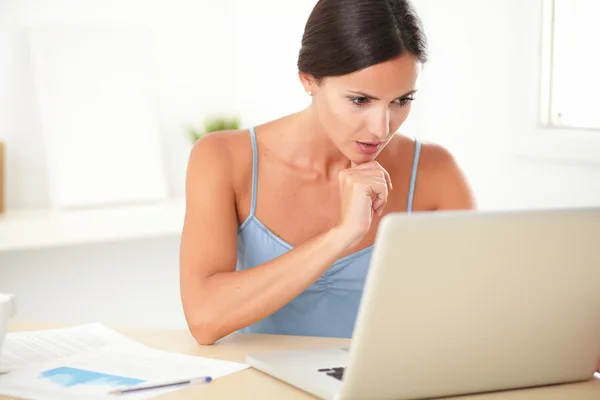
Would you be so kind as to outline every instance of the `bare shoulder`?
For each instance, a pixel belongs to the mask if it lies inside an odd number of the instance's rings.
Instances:
[[[459,164],[450,150],[440,144],[423,141],[421,143],[420,166],[423,172],[430,173],[440,177],[446,174],[457,174],[460,170]]]
[[[450,164],[456,164],[454,157],[448,149],[439,144],[423,141],[419,141],[420,146],[419,163],[419,168],[433,169],[433,170],[446,167]],[[416,148],[417,140],[411,137],[397,133],[388,144],[389,152],[395,156],[402,156],[403,159],[408,158],[412,160]]]
[[[194,143],[190,156],[194,160],[199,160],[207,157],[216,160],[221,160],[221,164],[228,164],[235,157],[236,151],[240,146],[242,137],[245,133],[247,136],[247,131],[239,130],[234,130],[230,131],[219,131],[203,136]]]
[[[476,207],[473,193],[469,183],[458,161],[449,149],[440,144],[424,141],[419,141],[420,146],[418,159],[415,158],[417,149],[417,140],[398,133],[390,143],[391,147],[390,151],[399,160],[410,160],[399,166],[406,169],[411,168],[413,161],[418,160],[417,187],[416,199],[420,199],[424,209],[441,210],[474,209]]]
[[[437,210],[466,210],[476,208],[474,194],[465,174],[454,155],[447,148],[440,144],[428,142],[423,142],[421,146],[421,153],[419,167],[421,177],[429,182],[432,194],[432,198],[435,203],[433,208]]]
[[[231,174],[235,167],[235,163],[239,158],[240,154],[246,154],[247,150],[250,146],[247,130],[232,130],[215,132],[202,137],[195,142],[190,153],[188,169],[188,174],[201,170],[205,172],[209,171],[224,177],[226,175],[231,178]]]

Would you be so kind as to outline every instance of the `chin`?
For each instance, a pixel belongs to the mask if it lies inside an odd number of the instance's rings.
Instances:
[[[379,156],[380,152],[373,154],[370,155],[364,154],[359,153],[359,152],[354,151],[344,155],[352,162],[356,164],[362,164],[374,161]]]

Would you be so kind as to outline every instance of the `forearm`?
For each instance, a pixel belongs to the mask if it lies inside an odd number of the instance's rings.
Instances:
[[[235,331],[250,325],[275,312],[296,297],[313,283],[346,251],[351,241],[344,232],[338,229],[333,229],[289,251],[280,257],[261,265],[242,271],[218,273],[206,279],[199,288],[198,321],[202,321],[196,327],[192,326],[192,332],[198,341],[204,344],[209,344]]]

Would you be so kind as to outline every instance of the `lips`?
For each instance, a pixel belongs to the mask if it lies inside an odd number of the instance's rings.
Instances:
[[[359,151],[364,154],[371,155],[377,153],[380,149],[383,143],[381,142],[356,142]]]

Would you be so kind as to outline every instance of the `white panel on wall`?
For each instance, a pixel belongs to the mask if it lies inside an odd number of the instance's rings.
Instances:
[[[33,75],[45,149],[51,201],[55,208],[79,207],[159,200],[166,198],[167,194],[162,153],[159,136],[156,92],[157,74],[153,34],[141,27],[125,26],[37,26],[30,28],[29,35]]]

